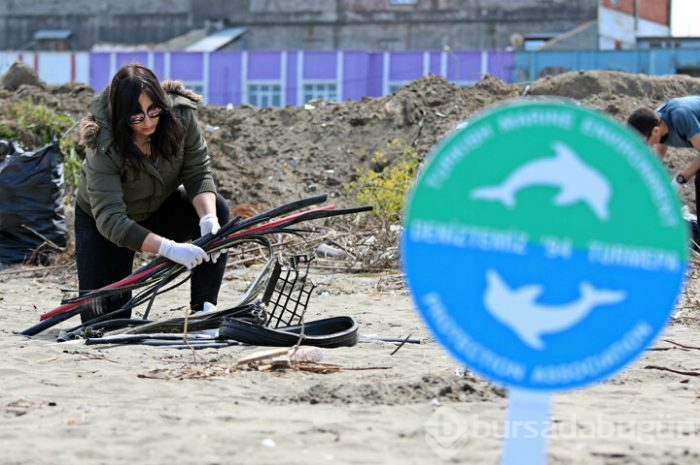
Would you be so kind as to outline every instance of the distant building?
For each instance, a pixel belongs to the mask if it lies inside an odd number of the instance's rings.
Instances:
[[[56,30],[48,29],[43,29],[34,33],[33,38],[33,47],[29,47],[39,50],[58,51],[67,51],[72,49],[71,42],[72,31],[61,29]]]
[[[327,49],[417,50],[422,49],[504,49],[512,46],[512,37],[547,31],[565,32],[586,21],[595,20],[597,12],[597,0],[474,0],[238,0],[193,0],[195,22],[211,19],[223,19],[227,23],[248,28],[248,44],[251,49],[278,49],[282,48]]]
[[[44,44],[35,42],[34,36],[38,31],[50,29],[71,31],[70,44],[72,50],[89,50],[94,44],[104,42],[129,44],[158,43],[195,28],[193,20],[191,0],[151,0],[147,1],[127,0],[31,0],[0,0],[0,50],[38,50]]]
[[[599,49],[605,50],[616,49],[633,49],[637,47],[638,38],[652,36],[670,36],[671,0],[601,0],[598,13]]]
[[[96,44],[112,43],[128,45],[144,44],[156,48],[178,36],[209,26],[209,31],[218,25],[220,29],[243,28],[247,31],[236,47],[252,49],[370,49],[374,50],[439,49],[503,49],[511,46],[511,39],[520,35],[537,34],[544,31],[562,33],[596,17],[598,0],[423,0],[151,0],[147,2],[132,0],[64,0],[34,0],[30,2],[18,0],[0,0],[0,50],[24,50],[29,48],[37,31],[50,28],[72,31],[71,46],[76,50],[90,50]]]
[[[212,51],[225,49],[258,50],[304,49],[309,50],[373,50],[377,51],[510,49],[515,50],[606,50],[635,48],[638,37],[670,36],[670,0],[296,0],[119,0],[0,0],[0,50],[55,50],[63,46],[75,50],[188,50]],[[46,40],[39,38],[48,31],[68,33],[65,39]]]
[[[679,37],[657,36],[651,36],[647,37],[637,37],[637,49],[695,49],[700,48],[700,37]]]

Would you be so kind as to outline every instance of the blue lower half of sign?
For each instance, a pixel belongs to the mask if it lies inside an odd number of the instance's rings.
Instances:
[[[411,291],[425,321],[444,346],[470,368],[492,380],[511,386],[534,389],[555,390],[579,387],[606,378],[634,359],[649,345],[664,326],[683,282],[686,265],[685,258],[610,250],[605,251],[571,250],[563,258],[551,258],[552,251],[537,245],[527,244],[527,253],[522,255],[415,242],[406,234],[402,245],[404,265]]]

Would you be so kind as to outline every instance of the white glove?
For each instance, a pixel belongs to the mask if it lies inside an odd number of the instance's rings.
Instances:
[[[220,227],[217,216],[214,214],[208,214],[200,218],[199,223],[201,236],[204,236],[209,233],[215,234],[219,231]]]
[[[201,248],[193,244],[187,243],[178,243],[168,239],[162,238],[159,250],[159,255],[184,266],[189,270],[199,265],[204,261],[209,261],[209,258],[206,252]]]
[[[199,223],[201,237],[209,233],[215,234],[219,231],[220,227],[217,216],[214,214],[208,214],[202,217],[201,216]],[[222,252],[216,252],[211,255],[211,259],[212,263],[216,263]]]
[[[674,191],[674,192],[678,193],[681,187],[681,184],[678,183],[674,177],[671,182],[671,186]]]

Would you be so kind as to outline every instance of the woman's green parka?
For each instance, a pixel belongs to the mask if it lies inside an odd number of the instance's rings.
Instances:
[[[169,159],[159,158],[155,164],[145,158],[141,164],[127,163],[113,141],[108,107],[109,87],[98,94],[89,106],[91,116],[81,119],[80,128],[81,143],[87,147],[87,154],[82,166],[76,205],[94,218],[101,234],[109,240],[120,246],[139,251],[149,231],[137,223],[146,219],[158,209],[167,197],[173,193],[180,184],[184,185],[190,199],[203,192],[216,192],[211,170],[206,143],[200,132],[195,115],[201,97],[186,89],[180,81],[166,81],[161,84],[172,104],[174,114],[179,118],[186,130],[182,147],[177,155]]]

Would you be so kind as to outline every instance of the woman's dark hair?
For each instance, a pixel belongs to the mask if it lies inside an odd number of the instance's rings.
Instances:
[[[151,155],[167,158],[175,156],[179,150],[183,141],[184,131],[183,125],[173,113],[169,98],[165,94],[157,78],[151,70],[139,64],[128,64],[118,70],[111,82],[109,99],[111,119],[111,126],[114,142],[120,151],[124,155],[127,162],[139,163],[143,161],[143,156],[133,141],[133,130],[129,122],[130,116],[142,112],[139,102],[139,96],[143,92],[152,100],[154,105],[162,109],[156,130],[151,137]]]
[[[629,117],[627,122],[628,126],[634,128],[646,138],[650,137],[653,128],[661,124],[661,118],[652,108],[642,107],[635,110]]]

